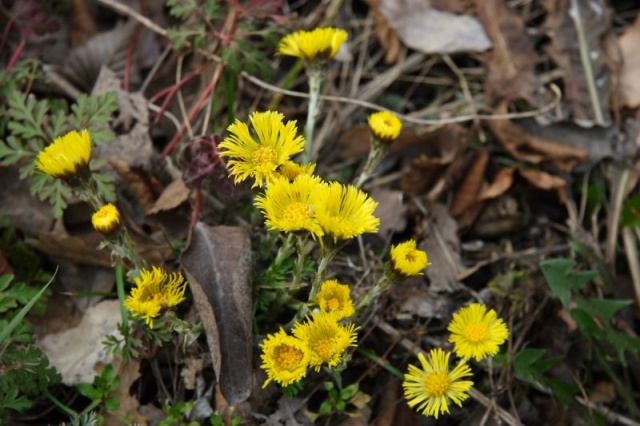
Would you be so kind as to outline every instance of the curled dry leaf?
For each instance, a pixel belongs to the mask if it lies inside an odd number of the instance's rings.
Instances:
[[[373,11],[376,28],[376,35],[379,42],[386,53],[384,62],[387,64],[393,64],[399,61],[400,56],[401,42],[396,32],[387,22],[386,17],[378,10],[378,0],[363,0]]]
[[[249,237],[246,231],[240,228],[221,226],[212,227],[200,222],[195,226],[191,245],[183,254],[181,259],[191,288],[194,294],[194,300],[202,319],[213,359],[215,371],[222,393],[230,405],[235,405],[247,399],[250,395],[252,382],[252,340],[251,267],[251,247]]]
[[[118,156],[113,155],[108,160],[109,164],[115,171],[122,180],[134,198],[145,212],[149,212],[154,206],[156,201],[163,190],[162,185],[149,173],[140,167],[134,166],[130,166],[127,161]]]
[[[475,157],[461,181],[454,192],[451,204],[449,208],[449,213],[454,217],[459,217],[474,207],[478,205],[478,199],[485,180],[485,175],[489,160],[489,152],[486,150],[481,150]]]
[[[567,181],[561,177],[552,175],[542,170],[528,169],[519,169],[518,173],[531,184],[536,188],[549,191],[553,190],[556,191],[559,201],[563,203],[567,200],[567,192],[566,194]]]
[[[491,43],[479,21],[470,15],[459,15],[434,9],[425,0],[378,0],[378,10],[386,18],[387,22],[396,32],[405,45],[419,52],[430,54],[437,53],[474,52],[481,52],[491,48]]]
[[[574,147],[538,136],[527,133],[524,129],[510,121],[506,120],[488,120],[486,123],[505,150],[516,159],[536,164],[545,163],[551,165],[559,170],[568,171],[572,170],[575,165],[579,163],[586,162],[588,158],[588,152],[584,149]],[[506,103],[502,102],[496,109],[496,114],[503,114],[507,112]]]
[[[458,274],[464,270],[460,253],[460,243],[457,231],[458,229],[455,220],[449,215],[447,207],[442,204],[435,204],[431,210],[431,217],[425,220],[424,226],[428,233],[427,238],[419,244],[419,248],[427,252],[431,263],[438,266],[436,268],[432,267],[426,268],[425,275],[429,278],[430,284],[430,291],[437,292],[451,292],[456,291],[459,287],[459,283],[457,278]]]

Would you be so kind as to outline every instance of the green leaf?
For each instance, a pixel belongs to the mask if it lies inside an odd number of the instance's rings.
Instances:
[[[527,348],[515,354],[513,358],[513,365],[515,373],[523,380],[533,384],[538,384],[539,382],[534,375],[535,371],[533,368],[533,364],[541,358],[545,354],[545,350],[541,349]]]
[[[640,226],[640,195],[636,195],[628,198],[625,200],[622,209],[620,219],[620,225],[623,227],[636,227]]]
[[[587,311],[583,309],[579,308],[575,308],[570,311],[571,317],[575,320],[582,332],[589,337],[602,337],[602,330],[594,320],[592,315]]]
[[[118,409],[120,405],[118,399],[114,397],[110,397],[106,399],[104,403],[106,408],[113,411]]]
[[[633,304],[633,300],[611,300],[595,298],[592,298],[588,300],[593,306],[596,312],[604,321],[609,322],[613,316],[620,310],[624,308]]]
[[[579,391],[578,387],[574,385],[557,379],[549,378],[547,381],[548,386],[552,389],[552,395],[558,399],[562,403],[563,407],[566,407],[573,403],[575,395],[577,395]]]
[[[102,398],[103,393],[99,390],[95,388],[92,384],[88,383],[80,383],[76,386],[79,393],[88,398],[92,400],[98,400]]]
[[[2,345],[12,332],[16,328],[32,307],[47,289],[50,284],[53,280],[53,276],[46,285],[23,307],[9,323],[8,325],[0,330],[0,345]]]
[[[344,388],[340,391],[340,399],[347,401],[353,397],[358,391],[359,387],[357,383],[348,386]]]
[[[167,0],[166,4],[169,8],[169,14],[177,18],[185,19],[191,15],[196,9],[199,5],[193,0]]]
[[[569,308],[570,291],[579,289],[587,283],[597,275],[595,271],[582,271],[571,273],[576,264],[575,260],[559,258],[561,259],[552,259],[546,260],[540,263],[540,267],[553,295],[560,300],[564,308],[568,310]]]
[[[320,405],[318,413],[319,414],[321,415],[330,413],[332,410],[332,404],[326,401]]]

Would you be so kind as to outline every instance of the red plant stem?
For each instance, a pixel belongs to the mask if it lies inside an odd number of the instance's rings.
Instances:
[[[10,19],[7,24],[3,33],[2,38],[0,42],[0,51],[2,51],[2,49],[4,46],[8,38],[10,30],[14,21],[12,20],[14,19]]]
[[[202,182],[203,178],[201,177],[194,182],[195,201],[190,221],[187,238],[185,245],[185,250],[189,248],[193,234],[193,230],[197,222],[199,217],[199,213],[201,206],[201,194]]]
[[[17,62],[20,55],[24,49],[24,48],[26,44],[26,39],[23,38],[18,46],[15,51],[10,60],[5,68],[5,72],[9,72]]]
[[[124,91],[128,91],[129,87],[131,67],[132,58],[140,32],[142,28],[142,24],[137,24],[131,39],[128,45],[126,58],[125,59],[125,65],[123,81],[123,87]]]
[[[212,92],[220,78],[224,69],[224,64],[219,64],[219,65],[212,79],[200,96],[195,104],[191,109],[188,115],[187,120],[191,123],[201,108],[207,98]],[[184,132],[186,128],[186,123],[182,123],[180,130],[176,134],[159,156],[158,161],[162,161],[166,155],[168,155],[177,143]]]

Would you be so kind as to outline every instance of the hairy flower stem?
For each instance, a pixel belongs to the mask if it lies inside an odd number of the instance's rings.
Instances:
[[[125,293],[123,275],[123,267],[121,263],[117,263],[115,268],[116,276],[116,288],[119,301],[124,334],[124,338],[127,339],[129,336],[129,321],[127,309],[126,309],[124,304],[125,300]]]
[[[383,158],[387,150],[385,145],[381,143],[374,140],[370,149],[366,164],[365,165],[357,179],[354,185],[356,188],[360,189],[365,182],[370,178],[376,168]]]
[[[314,301],[319,291],[321,284],[326,278],[326,270],[329,263],[337,253],[340,247],[338,246],[331,246],[325,243],[323,247],[321,256],[318,264],[318,268],[316,273],[312,281],[311,285],[312,285],[308,300],[309,302]]]
[[[379,297],[386,288],[395,281],[390,275],[390,274],[385,271],[383,275],[374,286],[370,288],[366,295],[359,300],[354,310],[358,313],[371,304],[375,299]]]
[[[310,99],[308,109],[307,119],[305,127],[305,137],[307,142],[303,153],[302,162],[306,164],[313,161],[313,156],[315,152],[313,136],[318,109],[319,99],[322,82],[322,69],[313,68],[308,70],[308,79]]]
[[[294,271],[292,279],[291,291],[297,291],[298,284],[301,282],[301,278],[304,268],[306,256],[305,248],[308,240],[309,234],[305,232],[304,234],[296,236],[296,245],[297,257],[296,262],[294,267]]]

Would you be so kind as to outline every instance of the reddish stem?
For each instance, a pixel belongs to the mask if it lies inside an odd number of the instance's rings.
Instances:
[[[126,58],[125,61],[125,65],[123,81],[123,88],[125,92],[129,90],[130,75],[131,69],[131,65],[133,54],[142,26],[141,24],[137,24],[131,39],[128,45]]]

